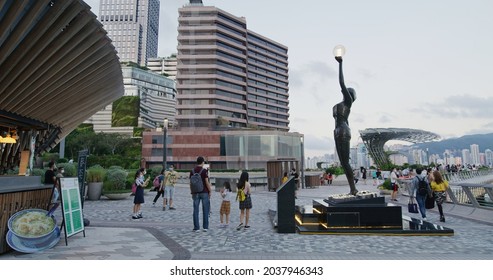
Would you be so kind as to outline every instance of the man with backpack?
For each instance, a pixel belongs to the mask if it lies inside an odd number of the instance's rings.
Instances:
[[[210,202],[211,190],[211,186],[209,180],[208,174],[208,170],[204,168],[204,164],[205,160],[201,155],[197,159],[197,165],[190,173],[190,188],[192,196],[193,202],[193,220],[194,226],[193,231],[197,233],[200,229],[199,214],[199,206],[202,202],[203,222],[202,227],[204,232],[207,232],[209,225]]]
[[[411,196],[415,196],[417,201],[422,218],[425,222],[427,220],[426,215],[426,210],[425,203],[427,196],[431,196],[432,192],[426,175],[422,174],[423,171],[422,168],[416,168],[416,175],[412,181],[412,185]]]

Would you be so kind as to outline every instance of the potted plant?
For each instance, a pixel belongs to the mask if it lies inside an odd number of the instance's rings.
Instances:
[[[98,165],[93,165],[95,166],[91,166],[87,171],[87,175],[86,177],[88,184],[88,199],[91,200],[99,200],[102,193],[102,190],[104,178],[106,172],[104,168],[102,166]]]
[[[127,180],[128,172],[121,167],[117,166],[113,166],[107,171],[103,185],[103,195],[110,199],[114,200],[119,199],[125,199],[129,197],[132,189],[127,188]]]

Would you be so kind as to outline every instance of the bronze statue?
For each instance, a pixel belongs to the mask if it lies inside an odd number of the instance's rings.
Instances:
[[[350,146],[351,132],[348,121],[351,107],[356,98],[356,91],[352,88],[346,88],[343,77],[342,62],[342,56],[336,56],[335,58],[339,64],[339,80],[343,97],[343,101],[337,104],[333,108],[333,116],[335,120],[335,125],[334,136],[336,148],[341,164],[347,178],[350,188],[350,194],[355,195],[358,191],[355,186],[354,174],[349,162],[350,156]]]

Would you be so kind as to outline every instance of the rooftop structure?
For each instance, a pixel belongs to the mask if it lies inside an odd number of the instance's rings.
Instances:
[[[385,143],[390,140],[399,140],[414,143],[422,143],[440,139],[440,136],[434,133],[422,130],[402,128],[367,128],[367,129],[359,131],[362,139],[367,148],[368,152],[378,167],[384,166],[391,163],[385,154],[384,149]]]

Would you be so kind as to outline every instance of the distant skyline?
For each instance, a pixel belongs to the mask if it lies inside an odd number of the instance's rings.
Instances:
[[[493,90],[490,82],[493,44],[492,30],[493,24],[493,1],[481,0],[461,1],[457,0],[413,1],[330,1],[314,0],[304,3],[292,0],[249,1],[203,0],[205,6],[215,6],[229,13],[247,18],[247,28],[287,46],[289,50],[290,90],[290,129],[305,134],[305,156],[310,157],[334,153],[332,107],[342,99],[337,77],[337,64],[332,54],[333,47],[341,43],[347,50],[344,59],[344,73],[347,85],[356,89],[357,99],[353,105],[349,121],[352,132],[352,146],[360,142],[359,131],[368,128],[382,128],[388,127],[420,129],[436,133],[445,139],[470,134],[493,133],[493,121],[490,117],[490,111],[493,106]],[[167,56],[176,52],[178,8],[188,4],[189,0],[161,0],[158,56]],[[87,1],[98,16],[99,0]]]

